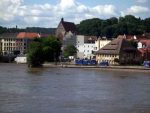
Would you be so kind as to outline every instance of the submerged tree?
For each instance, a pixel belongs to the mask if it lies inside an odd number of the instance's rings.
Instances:
[[[61,49],[61,43],[58,39],[53,36],[51,36],[47,38],[42,38],[36,39],[30,44],[27,57],[28,61],[28,65],[31,67],[35,67],[42,66],[42,64],[46,61],[55,61],[53,60],[57,61],[60,55]]]
[[[39,42],[32,42],[29,47],[29,48],[27,56],[28,66],[31,67],[36,67],[41,66],[44,61],[43,55],[42,44]]]

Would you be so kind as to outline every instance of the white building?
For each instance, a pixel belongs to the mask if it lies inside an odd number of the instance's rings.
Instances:
[[[86,58],[90,59],[94,57],[93,51],[96,49],[95,40],[98,38],[94,36],[89,36],[77,35],[76,43],[77,41],[76,46],[76,47],[78,51],[77,52],[77,58]]]
[[[77,58],[86,58],[90,59],[95,57],[94,53],[103,47],[110,42],[112,41],[110,40],[105,39],[101,38],[98,38],[98,40],[96,36],[91,36],[77,35],[76,43],[76,47],[78,51],[77,54]]]

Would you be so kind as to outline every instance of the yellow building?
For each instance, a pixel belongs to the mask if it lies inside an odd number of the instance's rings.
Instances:
[[[131,46],[131,43],[122,37],[120,37],[118,38],[113,40],[109,43],[96,52],[96,59],[98,63],[105,61],[109,63],[111,65],[115,65],[119,63],[128,62],[134,61],[132,60],[135,58],[136,50],[136,46],[135,48],[132,44]]]
[[[107,39],[98,38],[95,42],[96,48],[95,47],[94,52],[96,50],[97,51],[103,47],[110,42],[112,41]]]

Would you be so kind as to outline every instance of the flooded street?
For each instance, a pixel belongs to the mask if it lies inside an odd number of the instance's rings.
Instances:
[[[0,64],[0,113],[150,113],[150,73],[131,72],[119,71],[108,71],[95,69],[84,69],[50,68],[32,69],[28,69],[26,65],[8,64]]]

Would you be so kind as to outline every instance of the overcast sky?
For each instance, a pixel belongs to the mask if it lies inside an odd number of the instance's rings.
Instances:
[[[50,28],[53,27],[57,27],[57,26],[59,22],[63,16],[64,20],[73,22],[77,24],[81,21],[85,19],[93,18],[97,18],[106,19],[114,16],[117,17],[123,16],[129,14],[131,14],[137,17],[141,17],[142,19],[150,17],[150,0],[0,0],[0,26],[11,27],[15,27],[16,25],[20,28],[29,27],[46,27]]]

